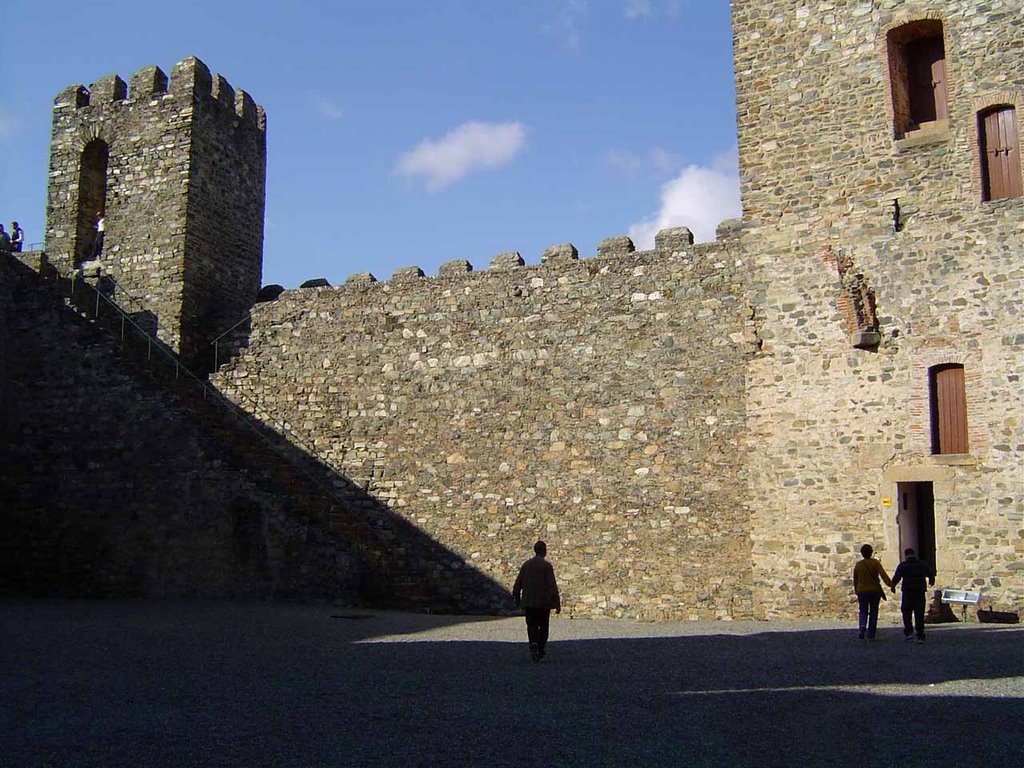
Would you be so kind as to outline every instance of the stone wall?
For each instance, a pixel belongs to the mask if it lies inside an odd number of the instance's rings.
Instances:
[[[0,257],[0,456],[0,524],[5,532],[0,550],[0,594],[86,596],[318,597],[356,601],[364,586],[366,570],[360,554],[311,516],[302,488],[287,488],[214,429],[214,420],[188,406],[125,359],[108,334],[63,305],[52,281],[42,281],[30,264],[46,273],[46,258],[39,253]]]
[[[198,104],[208,98],[217,104],[196,110],[193,124],[187,241],[184,283],[188,287],[184,312],[191,319],[185,330],[191,336],[187,348],[202,349],[200,355],[205,361],[213,337],[228,329],[246,314],[254,302],[261,283],[265,191],[266,115],[246,92],[233,90],[222,76],[214,75],[211,90],[204,81]]]
[[[234,91],[224,78],[212,75],[202,62],[192,56],[175,65],[170,79],[157,67],[149,66],[132,75],[128,84],[112,74],[89,86],[71,85],[57,96],[54,103],[47,216],[46,249],[56,267],[66,274],[84,262],[116,280],[120,304],[151,315],[161,338],[191,362],[205,358],[210,337],[242,317],[254,301],[261,275],[265,172],[265,114],[244,91]],[[105,210],[106,242],[100,264],[90,264],[95,213]],[[95,150],[108,154],[105,173],[88,159]]]
[[[764,343],[748,374],[749,472],[758,505],[752,516],[753,558],[760,614],[771,616],[840,614],[846,609],[849,573],[861,542],[873,542],[890,571],[899,560],[899,482],[930,482],[934,485],[936,556],[940,586],[982,588],[984,603],[1019,610],[1024,604],[1024,408],[1019,377],[1024,367],[1021,297],[1024,274],[1024,199],[982,202],[978,171],[977,112],[989,104],[1010,103],[1024,114],[1021,3],[982,5],[976,3],[832,2],[821,5],[744,1],[732,4],[746,251],[751,255],[757,289],[750,295]],[[889,91],[886,34],[890,29],[923,17],[943,23],[949,83],[949,118],[945,123],[897,138]],[[927,369],[941,363],[963,363],[968,381],[969,454],[948,456],[931,454]],[[880,345],[861,347],[863,328],[851,327],[849,286],[839,272],[858,275],[857,292],[872,296]],[[899,200],[900,217],[894,229],[894,198]]]
[[[296,439],[474,568],[501,583],[510,583],[536,538],[545,538],[565,591],[566,610],[579,615],[693,618],[752,616],[746,478],[741,466],[745,428],[744,369],[756,342],[744,297],[747,263],[730,243],[693,246],[686,230],[662,232],[656,251],[635,254],[625,237],[607,241],[600,257],[577,261],[573,246],[549,248],[540,265],[523,266],[518,254],[501,254],[486,272],[471,272],[466,262],[453,262],[428,279],[413,267],[382,283],[360,275],[342,287],[294,290],[253,309],[251,341],[242,356],[215,375],[215,383],[231,396],[257,401],[255,412],[289,423]]]
[[[329,466],[345,510],[329,516],[339,536],[346,514],[381,540],[403,576],[464,607],[494,611],[534,539],[547,539],[571,614],[652,618],[845,616],[851,609],[849,574],[861,543],[871,542],[892,571],[907,527],[906,483],[927,484],[933,494],[935,554],[940,586],[981,588],[984,606],[1024,610],[1024,312],[1024,199],[983,201],[977,127],[980,111],[1005,104],[1024,114],[1022,3],[733,0],[733,19],[743,223],[724,227],[719,243],[694,247],[685,229],[660,232],[654,251],[635,253],[627,238],[605,240],[595,258],[579,260],[572,245],[552,247],[531,267],[515,253],[500,254],[483,273],[457,260],[430,278],[410,266],[383,283],[359,274],[343,286],[299,289],[252,308],[248,346],[213,378],[234,400]],[[21,502],[4,510],[26,573],[51,581],[37,542],[57,542],[45,555],[94,591],[184,592],[200,581],[214,593],[263,582],[275,559],[238,554],[266,550],[251,521],[307,552],[287,531],[297,493],[276,501],[238,459],[230,470],[209,431],[135,381],[79,321],[7,288],[18,300],[0,339],[0,415],[7,439],[4,481]],[[64,91],[55,102],[47,245],[61,270],[76,267],[97,170],[82,159],[96,146],[110,148],[106,175],[108,252],[98,269],[116,278],[118,299],[140,295],[165,341],[197,360],[205,357],[205,341],[239,319],[256,298],[262,231],[265,120],[258,106],[189,58],[166,79],[157,68]],[[906,125],[907,107],[894,92],[888,32],[924,20],[942,25],[948,80],[948,116],[923,127]],[[967,383],[968,453],[932,453],[928,369],[950,363],[963,364]],[[65,556],[61,543],[85,541],[102,555],[95,573]],[[295,591],[329,577],[301,553]],[[314,559],[323,566],[337,552],[343,580],[359,569],[329,545]],[[239,500],[254,516],[224,516]]]

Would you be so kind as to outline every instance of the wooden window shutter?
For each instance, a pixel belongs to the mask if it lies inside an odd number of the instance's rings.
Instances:
[[[943,40],[941,36],[929,36],[912,40],[905,48],[910,119],[915,125],[947,118],[946,73]]]
[[[938,55],[932,60],[932,86],[936,115],[936,119],[948,119],[946,63],[944,56],[944,47],[941,38],[934,41],[938,48]]]
[[[1001,107],[981,115],[983,163],[983,200],[994,200],[1022,196],[1022,188],[1019,145],[1017,131],[1015,109],[1011,107]]]
[[[932,452],[936,454],[955,454],[968,453],[969,447],[968,441],[966,395],[964,369],[962,365],[944,365],[931,369],[930,377],[932,424]]]

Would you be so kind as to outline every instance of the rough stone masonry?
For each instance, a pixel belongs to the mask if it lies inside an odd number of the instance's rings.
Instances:
[[[122,300],[138,301],[155,319],[162,338],[192,360],[203,361],[205,342],[245,318],[212,382],[251,415],[281,430],[295,447],[331,470],[347,514],[388,535],[391,556],[438,585],[468,570],[505,584],[536,537],[547,539],[572,614],[653,618],[837,617],[850,611],[849,575],[860,543],[871,542],[890,572],[907,545],[935,560],[941,586],[980,589],[984,606],[1024,609],[1024,337],[1020,297],[1024,273],[1024,197],[994,188],[989,126],[993,114],[1021,135],[1024,83],[1022,3],[736,0],[732,5],[743,219],[721,226],[717,243],[694,245],[687,229],[664,230],[651,251],[636,252],[627,237],[609,238],[587,259],[568,244],[554,246],[529,266],[515,251],[496,255],[482,271],[455,259],[429,277],[413,265],[384,280],[355,274],[343,285],[302,288],[254,305],[261,260],[260,241],[230,246],[234,229],[262,218],[263,112],[192,58],[174,68],[169,86],[157,71],[141,78],[64,91],[56,104],[47,254],[63,270],[87,269],[116,279]],[[140,201],[169,176],[190,179],[169,194],[197,217],[172,228],[167,248],[152,235],[134,244],[127,233],[146,233]],[[100,198],[125,245],[100,264],[83,264],[71,232]],[[190,136],[174,122],[206,113],[218,115],[182,166],[169,169],[144,159]],[[126,114],[153,114],[174,106],[143,132],[118,134]],[[417,551],[398,535],[397,519],[438,546]],[[943,424],[954,416],[963,426],[956,451],[943,450]],[[924,55],[934,90],[914,91]],[[479,609],[477,597],[452,588],[445,597]],[[1019,155],[1007,151],[1002,173],[1020,173]],[[961,393],[952,403],[939,394],[938,378]],[[45,397],[55,384],[43,379],[26,397]],[[156,290],[157,282],[180,286],[180,297]],[[98,162],[94,138],[104,142],[107,164]],[[114,492],[100,482],[81,496]],[[500,593],[493,593],[484,609],[500,610]],[[238,208],[237,222],[219,214]]]

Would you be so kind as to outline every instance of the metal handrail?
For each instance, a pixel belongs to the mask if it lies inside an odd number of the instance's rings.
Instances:
[[[103,274],[100,279],[107,281],[114,286],[115,294],[120,298],[125,297],[136,307],[139,312],[145,312],[149,311],[142,302],[126,289],[112,276],[108,274]],[[230,333],[243,324],[251,321],[251,312],[238,321],[210,342],[213,347],[214,360],[213,369],[215,372],[219,366],[219,341],[225,336]],[[75,273],[71,273],[73,278]]]
[[[212,345],[216,345],[218,341],[244,323],[252,320],[251,313],[250,313],[235,323],[222,333],[216,337],[210,342]]]
[[[288,424],[268,413],[244,393],[235,393],[246,407],[228,398],[225,394],[182,364],[176,353],[138,323],[110,297],[84,279],[64,276],[54,270],[45,276],[54,283],[75,310],[87,317],[91,308],[94,322],[100,324],[101,307],[110,308],[120,322],[120,342],[126,344],[128,329],[147,341],[147,360],[152,359],[153,351],[174,365],[175,380],[197,385],[202,392],[204,402],[211,402],[224,411],[226,415],[241,423],[268,448],[281,457],[283,464],[300,473],[322,492],[326,504],[325,515],[320,521],[327,526],[334,522],[332,514],[338,506],[347,507],[349,503],[339,497],[338,483],[328,480],[328,471],[337,475],[338,471],[319,458],[313,445],[294,432]],[[352,513],[349,543],[365,554],[371,567],[401,594],[396,575],[386,556],[386,543],[378,538],[372,523]],[[317,473],[303,461],[293,461],[285,447],[291,445],[301,448],[310,462],[324,471]],[[76,290],[88,289],[84,301],[79,302]],[[267,436],[266,429],[274,430],[280,439],[276,441]],[[113,331],[105,321],[106,330]],[[349,481],[353,488],[359,487]]]
[[[110,283],[115,288],[115,293],[119,298],[119,302],[122,297],[127,298],[137,311],[141,313],[150,311],[142,302],[134,296],[126,289],[112,276],[108,274],[102,274],[99,279]],[[72,283],[74,283],[76,276],[80,274],[80,270],[76,269],[71,275]],[[94,289],[102,293],[96,286],[90,286]],[[89,284],[82,275],[82,280]],[[116,306],[120,310],[120,303]]]
[[[280,446],[271,441],[261,430],[261,426],[268,426],[282,436],[289,443],[301,447],[314,463],[326,471],[337,472],[317,456],[315,447],[294,432],[288,424],[271,416],[252,399],[243,393],[237,393],[251,411],[242,408],[209,382],[202,379],[181,363],[176,353],[133,321],[129,315],[110,298],[83,279],[80,283],[86,286],[96,295],[94,317],[98,318],[101,301],[121,317],[121,340],[124,341],[125,325],[129,325],[147,339],[147,356],[151,355],[154,348],[164,357],[174,363],[176,381],[182,377],[201,388],[204,401],[212,401],[245,426],[267,446],[317,486],[329,499],[337,501],[335,485],[300,464],[290,461]],[[258,411],[269,417],[264,422],[257,417]],[[374,559],[379,558],[382,553],[377,551]],[[372,526],[363,521],[368,527],[372,534]],[[358,547],[359,541],[352,541]]]
[[[285,422],[270,415],[245,393],[237,393],[241,401],[251,409],[251,413],[232,400],[207,381],[203,380],[182,363],[175,352],[136,323],[119,305],[89,282],[71,276],[69,298],[73,298],[75,284],[87,286],[95,295],[94,318],[98,318],[102,302],[121,317],[121,342],[125,340],[126,326],[130,326],[147,341],[147,360],[151,357],[154,349],[163,357],[174,365],[176,379],[183,377],[199,387],[205,400],[213,400],[243,423],[265,444],[276,452],[283,455],[279,446],[262,433],[260,426],[268,426],[280,434],[290,443],[297,444],[320,466],[327,470],[335,471],[316,455],[315,447],[306,441]],[[327,484],[325,480],[296,465],[297,469],[306,475],[333,499],[335,490]],[[259,424],[254,423],[258,413],[262,413]]]
[[[99,324],[101,307],[111,308],[120,322],[120,342],[126,344],[126,334],[128,327],[147,341],[147,360],[152,358],[153,350],[174,365],[175,381],[184,380],[199,387],[205,403],[211,401],[224,410],[226,415],[245,425],[262,443],[283,459],[283,464],[300,473],[322,491],[326,504],[326,516],[319,521],[330,526],[334,521],[335,505],[347,507],[349,502],[339,497],[339,483],[328,480],[328,472],[337,474],[337,470],[318,457],[315,447],[299,435],[285,422],[272,416],[250,397],[241,391],[235,393],[241,402],[235,402],[210,383],[202,379],[181,363],[176,353],[138,323],[110,297],[84,279],[64,276],[53,270],[46,274],[46,279],[54,283],[75,310],[88,317],[87,304],[91,302],[94,322]],[[370,566],[389,586],[394,596],[402,598],[401,570],[395,571],[387,556],[387,543],[379,538],[373,523],[357,514],[346,515],[351,521],[349,543],[366,555]],[[289,444],[302,448],[310,462],[324,471],[317,474],[306,462],[292,460],[284,448]],[[78,302],[75,289],[80,286],[89,290],[84,302]],[[272,440],[265,431],[269,428],[275,431],[281,440]],[[358,485],[349,480],[351,487],[358,489]],[[104,322],[108,330],[113,330]]]
[[[222,333],[215,338],[210,343],[213,348],[213,371],[217,371],[219,367],[219,344],[220,340],[246,322],[251,322],[252,317],[250,312]]]

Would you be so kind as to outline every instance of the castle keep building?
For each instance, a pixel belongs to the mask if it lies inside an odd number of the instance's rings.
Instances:
[[[208,342],[248,314],[210,381],[251,419],[279,429],[301,462],[315,462],[332,493],[325,512],[302,512],[307,491],[232,438],[222,445],[177,411],[175,433],[210,481],[197,485],[183,458],[130,469],[162,489],[132,521],[130,546],[109,521],[65,523],[42,474],[80,461],[81,450],[58,460],[35,420],[46,420],[45,408],[16,414],[12,402],[33,398],[72,403],[87,386],[57,388],[48,372],[35,392],[0,374],[0,408],[12,439],[35,456],[40,470],[20,475],[19,524],[50,514],[31,536],[37,551],[73,551],[79,525],[109,542],[100,555],[119,566],[91,563],[107,592],[204,593],[203,579],[215,579],[218,594],[244,593],[359,594],[375,561],[456,608],[494,612],[531,541],[543,536],[557,561],[567,610],[576,615],[658,618],[753,618],[842,616],[850,611],[850,574],[860,543],[871,542],[890,571],[908,546],[937,565],[939,586],[981,589],[983,605],[1024,609],[1024,312],[1024,204],[1018,143],[1024,99],[1022,3],[734,0],[732,5],[743,218],[720,225],[717,242],[694,245],[687,229],[663,230],[652,251],[636,251],[627,237],[610,237],[585,259],[569,243],[552,247],[530,266],[515,252],[499,254],[481,269],[451,260],[433,277],[411,266],[380,282],[365,272],[339,286],[301,287],[259,304],[266,124],[262,110],[193,58],[177,64],[168,81],[157,68],[64,91],[55,101],[46,251],[57,270],[112,277],[122,307],[154,318],[160,338],[193,363],[207,360]],[[85,511],[120,496],[120,454],[100,448],[89,459],[90,483],[74,488]],[[190,583],[149,525],[170,532],[180,548],[193,528],[203,541],[200,575]],[[0,357],[23,359],[42,339],[6,322]],[[94,213],[105,211],[111,248],[96,261],[89,250]],[[226,473],[218,452],[247,457],[239,476]],[[80,379],[102,389],[94,364]],[[164,438],[133,433],[133,445]],[[90,445],[92,423],[74,438]]]
[[[754,586],[764,616],[836,612],[849,592],[841,578],[861,540],[885,544],[884,562],[895,565],[897,552],[910,545],[937,564],[940,585],[980,587],[984,600],[1020,606],[1024,596],[1024,342],[1021,301],[1024,266],[1024,203],[1018,142],[1024,107],[1021,2],[986,5],[964,0],[957,2],[732,3],[745,251],[751,260],[750,300],[764,345],[747,369],[746,467],[749,472]]]

